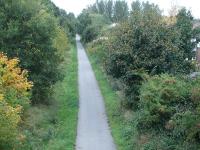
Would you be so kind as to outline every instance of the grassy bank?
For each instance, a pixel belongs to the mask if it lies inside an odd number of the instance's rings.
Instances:
[[[74,148],[76,136],[77,119],[78,107],[78,97],[77,76],[77,54],[75,48],[73,47],[70,52],[70,58],[69,60],[65,62],[63,69],[65,70],[65,79],[61,82],[57,83],[54,88],[55,92],[54,96],[57,101],[58,105],[58,119],[57,134],[55,138],[48,145],[47,149],[50,150],[50,149],[55,150],[65,149],[68,150],[73,150]]]
[[[53,88],[53,93],[52,104],[48,106],[43,106],[43,105],[31,107],[26,113],[25,124],[24,122],[26,128],[25,132],[26,140],[24,145],[19,149],[24,149],[29,150],[27,149],[48,150],[73,150],[74,148],[76,136],[77,119],[78,107],[78,99],[77,76],[77,55],[75,47],[72,47],[70,51],[66,52],[65,56],[65,60],[61,66],[64,73],[65,77],[63,81],[57,82]]]
[[[129,115],[123,115],[128,113],[123,112],[120,107],[120,101],[117,92],[112,89],[110,82],[107,77],[99,63],[96,63],[99,61],[95,58],[97,58],[97,56],[88,54],[91,63],[101,90],[102,94],[103,95],[106,107],[106,109],[108,117],[109,124],[111,128],[112,134],[113,137],[118,150],[130,150],[131,143],[129,136],[129,131],[131,128],[129,121],[129,117],[124,117]]]

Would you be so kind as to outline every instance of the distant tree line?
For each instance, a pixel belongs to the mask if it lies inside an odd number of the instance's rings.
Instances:
[[[77,29],[78,33],[82,35],[84,42],[89,42],[94,39],[99,35],[101,34],[101,29],[106,25],[113,23],[119,23],[119,22],[127,20],[129,15],[129,8],[127,2],[123,0],[124,1],[119,0],[115,1],[111,0],[104,1],[106,0],[97,0],[96,3],[83,10],[81,14],[79,15],[77,19],[78,19]]]
[[[127,2],[123,0],[119,0],[115,1],[111,0],[104,1],[106,0],[97,0],[95,4],[94,4],[88,8],[90,12],[97,13],[103,15],[109,19],[110,21],[115,22],[119,22],[127,19],[129,15],[129,8]]]

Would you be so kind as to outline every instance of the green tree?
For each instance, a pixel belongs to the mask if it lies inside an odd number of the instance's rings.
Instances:
[[[92,22],[91,17],[90,17],[88,12],[86,11],[88,10],[83,10],[83,12],[79,15],[77,19],[78,19],[77,26],[77,30],[80,35],[82,35],[87,26],[91,25]]]
[[[106,8],[104,0],[99,1],[97,0],[96,5],[97,5],[98,13],[101,14],[105,14],[105,6]]]
[[[119,22],[127,19],[129,14],[129,10],[128,5],[124,0],[123,1],[117,0],[114,5],[113,12],[113,19],[115,22]]]
[[[62,60],[60,55],[57,50],[53,45],[53,40],[56,35],[56,29],[58,26],[57,19],[52,14],[48,13],[48,7],[42,3],[43,1],[38,0],[34,1],[28,0],[2,0],[0,6],[1,23],[0,30],[0,43],[1,51],[5,52],[10,57],[18,57],[21,61],[20,63],[21,67],[26,69],[30,71],[30,79],[34,82],[34,86],[32,90],[32,103],[48,103],[51,92],[51,88],[54,83],[62,78],[62,74],[60,73],[58,65]]]
[[[101,31],[103,27],[109,24],[110,24],[110,20],[103,14],[91,12],[91,8],[87,8],[89,9],[85,9],[78,17],[78,19],[77,30],[80,32],[78,32],[82,37],[83,41],[87,43],[92,41],[93,40],[99,35],[101,34]]]
[[[115,78],[121,80],[124,85],[123,89],[127,98],[128,106],[137,106],[137,103],[139,94],[139,90],[142,82],[145,78],[145,72],[151,75],[166,73],[176,74],[181,73],[187,73],[191,71],[192,67],[191,63],[184,58],[184,54],[180,48],[181,42],[181,36],[179,32],[176,28],[168,26],[164,23],[161,13],[157,6],[147,3],[143,3],[138,11],[133,11],[128,21],[123,23],[118,27],[115,30],[110,38],[109,43],[109,54],[106,60],[106,69],[108,73]]]
[[[141,4],[138,0],[133,2],[132,1],[131,8],[132,8],[132,12],[139,12],[141,9]]]
[[[49,0],[44,0],[40,3],[42,4],[46,6],[47,7],[45,7],[48,13],[51,14],[57,18],[58,20],[59,25],[65,30],[66,34],[68,34],[69,37],[72,38],[75,36],[76,30],[75,26],[76,24],[76,19],[73,13],[66,13],[66,11],[62,9],[59,9],[54,3]]]
[[[0,149],[8,150],[15,149],[17,144],[20,142],[19,138],[24,136],[23,135],[19,133],[19,127],[21,120],[22,114],[24,109],[26,109],[29,104],[30,93],[29,89],[30,90],[32,86],[32,82],[29,82],[27,78],[28,76],[27,71],[22,69],[18,67],[19,60],[17,58],[13,59],[8,59],[5,55],[1,53],[0,56],[0,136]]]
[[[113,19],[113,1],[112,0],[108,0],[105,4],[105,14],[107,18],[109,18],[110,21],[114,20]]]
[[[176,28],[180,31],[181,35],[181,43],[180,48],[184,53],[184,57],[189,59],[190,61],[194,55],[192,51],[194,47],[194,46],[191,42],[192,37],[193,39],[193,22],[192,24],[193,18],[190,11],[187,11],[186,8],[182,8],[178,13],[176,17],[177,17]]]
[[[95,3],[91,5],[87,8],[90,13],[98,13],[97,3]]]
[[[113,4],[114,4],[113,0],[103,0],[99,1],[97,0],[96,3],[88,7],[88,12],[91,14],[99,14],[103,15],[111,21],[112,21],[113,17]]]

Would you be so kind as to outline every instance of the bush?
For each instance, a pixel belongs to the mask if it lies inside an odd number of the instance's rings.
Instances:
[[[89,13],[89,10],[83,10],[83,11],[78,17],[77,29],[79,34],[82,36],[83,42],[88,43],[94,40],[100,35],[103,28],[104,27],[111,23],[110,22],[108,18],[107,18],[103,15],[95,13]]]
[[[94,40],[93,42],[88,43],[87,48],[88,53],[94,57],[96,62],[96,63],[100,63],[103,67],[105,65],[105,61],[108,54],[107,41],[104,39],[96,39],[98,40]]]
[[[159,145],[162,149],[171,142],[173,149],[178,149],[181,147],[188,147],[185,149],[196,148],[200,146],[200,129],[199,125],[200,119],[199,91],[200,79],[194,79],[194,80],[175,77],[165,74],[158,76],[154,76],[150,78],[147,82],[143,83],[140,90],[139,108],[138,112],[140,115],[134,118],[139,134],[148,133],[153,136],[155,134],[161,138],[151,137],[153,138],[147,142],[149,142],[148,146],[152,144],[153,140],[158,141]],[[191,142],[193,143],[191,146]]]
[[[89,26],[84,30],[83,35],[83,39],[85,43],[86,43],[90,42],[96,38],[98,34],[95,27],[93,26]]]
[[[0,149],[13,149],[17,140],[20,140],[20,137],[23,137],[23,135],[20,135],[18,131],[19,124],[21,120],[21,115],[23,112],[23,108],[27,107],[30,101],[29,100],[29,95],[30,97],[29,91],[32,86],[32,82],[27,81],[27,71],[25,70],[20,70],[22,69],[18,67],[19,60],[17,58],[9,60],[5,55],[1,54],[0,55],[0,107]]]
[[[169,75],[164,74],[160,76],[155,76],[150,79],[145,83],[142,86],[140,92],[140,109],[144,110],[144,112],[141,118],[140,127],[150,126],[151,127],[157,127],[159,126],[165,128],[170,128],[170,120],[174,113],[181,111],[188,103],[189,97],[189,89],[188,84],[182,80],[176,78]]]
[[[8,149],[12,149],[14,145],[14,144],[17,140],[17,136],[19,135],[18,130],[18,126],[20,121],[21,121],[19,113],[20,115],[21,111],[21,108],[19,107],[14,108],[14,107],[8,105],[5,101],[6,100],[1,99],[0,102],[0,135],[0,149],[4,149],[4,148]]]
[[[186,59],[184,50],[180,48],[182,43],[181,35],[180,31],[176,29],[175,25],[168,25],[163,21],[163,17],[158,7],[152,4],[146,3],[142,3],[139,8],[133,11],[128,20],[118,25],[109,37],[108,48],[108,56],[106,59],[106,69],[108,74],[115,78],[120,80],[124,83],[124,87],[125,95],[128,101],[127,102],[130,108],[135,105],[137,108],[137,102],[136,105],[131,102],[137,101],[139,93],[140,86],[143,80],[143,75],[138,75],[145,71],[149,75],[155,75],[165,73],[174,74],[172,75],[182,74],[186,74],[194,70],[194,65],[193,67],[192,61]]]

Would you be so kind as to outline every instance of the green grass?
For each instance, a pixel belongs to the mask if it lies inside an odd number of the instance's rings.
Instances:
[[[113,137],[118,150],[130,150],[130,141],[126,134],[126,131],[128,131],[130,127],[130,123],[127,122],[123,114],[125,113],[121,111],[120,104],[119,96],[117,95],[116,91],[113,90],[107,77],[99,63],[97,63],[97,56],[91,55],[89,55],[89,58],[96,76],[96,78],[99,84],[101,91],[102,95],[103,95],[106,107],[107,114],[108,116],[109,124],[111,128],[112,134]]]
[[[54,85],[53,90],[52,104],[48,106],[41,105],[39,106],[31,106],[25,114],[23,132],[26,137],[26,141],[17,149],[22,150],[74,150],[75,148],[76,133],[77,127],[78,104],[78,100],[77,67],[77,53],[75,47],[72,47],[70,51],[66,52],[65,56],[65,60],[61,66],[65,76],[64,80],[58,82]]]
[[[65,79],[61,82],[57,83],[54,88],[55,88],[55,92],[54,96],[57,100],[58,105],[59,103],[58,110],[58,124],[57,135],[55,139],[53,139],[47,147],[47,150],[73,150],[75,145],[76,136],[77,124],[78,105],[78,101],[77,72],[77,53],[74,47],[73,47],[70,52],[70,59],[64,65],[65,75],[66,73]]]

